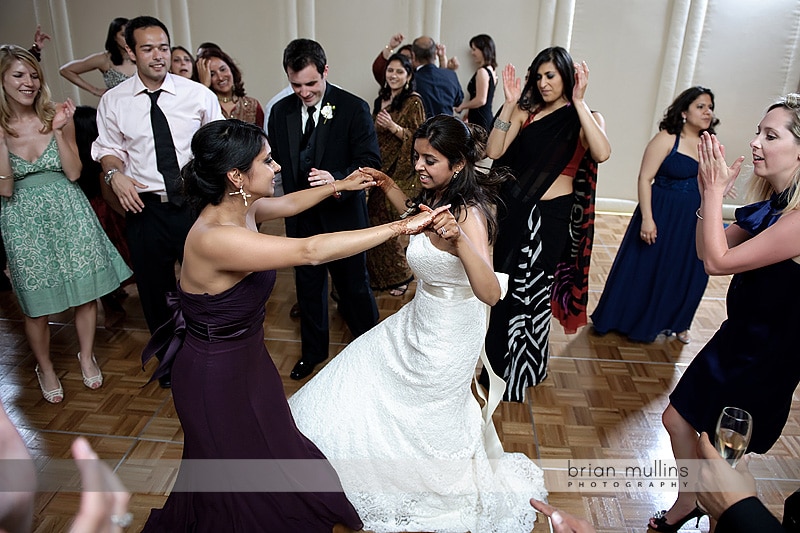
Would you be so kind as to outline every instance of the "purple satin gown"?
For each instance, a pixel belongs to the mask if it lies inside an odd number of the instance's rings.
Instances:
[[[148,532],[208,531],[249,532],[330,532],[334,524],[341,523],[357,530],[362,528],[360,519],[343,492],[336,473],[316,446],[297,429],[286,400],[280,376],[264,344],[265,304],[275,283],[275,271],[251,273],[235,286],[217,295],[184,293],[179,286],[177,300],[173,298],[174,318],[155,333],[143,354],[143,361],[157,354],[162,361],[156,376],[171,366],[174,403],[184,432],[183,462],[176,484],[163,509],[154,509],[143,531]],[[203,462],[197,460],[230,459],[303,460],[311,469],[301,472],[287,466],[300,462],[274,461]],[[253,474],[254,486],[245,492],[236,484],[242,477],[240,467]],[[210,473],[221,467],[221,476]]]

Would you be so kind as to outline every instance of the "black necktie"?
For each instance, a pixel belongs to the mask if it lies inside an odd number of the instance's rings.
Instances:
[[[303,150],[305,149],[315,128],[315,123],[314,119],[315,107],[310,105],[307,109],[308,116],[302,138],[301,139],[301,144],[300,149]]]
[[[154,139],[157,162],[157,168],[163,177],[169,202],[179,206],[183,205],[184,200],[181,190],[180,170],[172,137],[167,119],[157,102],[162,90],[147,93],[151,100],[151,106],[150,115]]]

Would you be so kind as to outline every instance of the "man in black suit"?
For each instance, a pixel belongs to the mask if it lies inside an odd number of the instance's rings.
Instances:
[[[284,50],[283,65],[294,93],[274,104],[268,123],[268,135],[273,157],[282,167],[283,188],[286,194],[306,188],[320,186],[330,187],[334,180],[343,179],[359,167],[381,167],[378,143],[368,105],[361,99],[327,82],[328,66],[324,50],[317,42],[306,39],[295,39]],[[327,280],[329,272],[339,297],[339,310],[353,335],[359,336],[377,324],[378,312],[367,274],[365,252],[323,265],[295,267],[295,277],[301,324],[302,357],[291,372],[291,379],[302,379],[311,374],[315,366],[327,358],[329,345]],[[329,198],[301,214],[286,219],[286,236],[301,238],[323,233],[364,228],[369,225],[364,191],[342,193],[339,198]]]
[[[416,70],[414,76],[417,91],[421,97],[427,118],[439,114],[453,115],[453,108],[460,105],[465,98],[457,76],[454,71],[447,68],[438,68],[435,63],[437,55],[436,44],[432,38],[427,36],[421,36],[414,40],[412,46],[413,57],[412,62]]]

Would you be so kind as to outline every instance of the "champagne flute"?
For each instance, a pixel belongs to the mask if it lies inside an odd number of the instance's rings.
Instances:
[[[753,423],[751,415],[745,410],[735,407],[725,407],[722,411],[717,423],[716,430],[716,447],[721,456],[733,467],[734,467],[744,454],[750,441]]]

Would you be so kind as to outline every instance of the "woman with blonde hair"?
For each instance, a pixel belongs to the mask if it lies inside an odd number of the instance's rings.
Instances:
[[[104,233],[86,198],[77,184],[81,169],[72,116],[76,108],[70,100],[58,105],[52,102],[38,62],[30,53],[15,45],[1,45],[0,50],[0,189],[0,224],[7,251],[12,283],[25,317],[25,331],[37,362],[36,373],[43,396],[51,404],[64,400],[64,392],[51,360],[48,316],[75,307],[75,325],[80,346],[78,357],[84,384],[92,390],[102,386],[103,376],[92,352],[97,314],[96,299],[116,289],[131,273]]]
[[[722,200],[737,178],[744,156],[737,158],[729,168],[725,160],[725,150],[713,134],[703,133],[699,146],[699,186],[702,202],[697,212],[697,252],[710,275],[733,275],[727,295],[727,318],[718,331],[693,360],[674,389],[662,418],[677,462],[698,459],[696,448],[698,432],[716,434],[716,423],[724,407],[735,406],[751,414],[754,423],[747,452],[766,453],[780,437],[791,407],[793,394],[800,380],[800,358],[796,357],[796,328],[800,320],[800,285],[796,282],[800,274],[800,116],[800,94],[791,93],[772,104],[758,125],[755,136],[750,143],[754,175],[750,184],[750,193],[757,202],[735,210],[736,222],[724,228],[722,216]],[[680,491],[677,501],[668,511],[661,511],[650,520],[649,527],[656,531],[675,532],[686,522],[705,514],[696,505],[696,494],[689,491]]]

